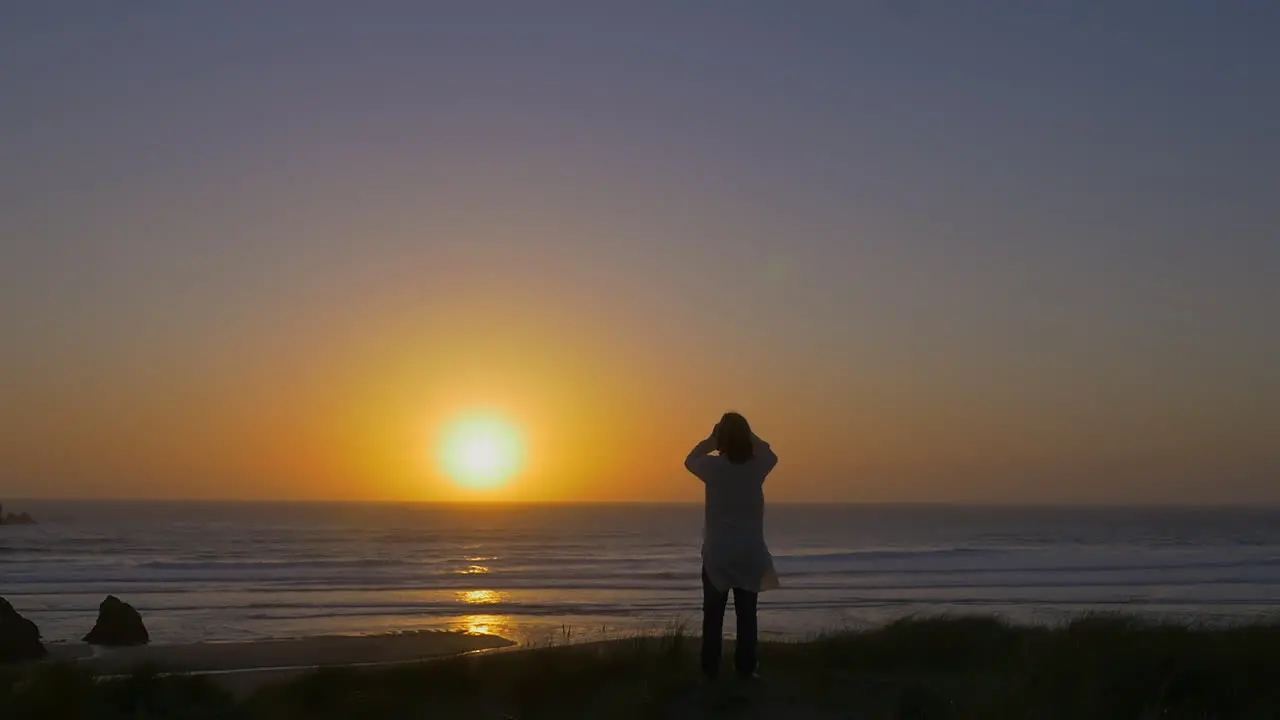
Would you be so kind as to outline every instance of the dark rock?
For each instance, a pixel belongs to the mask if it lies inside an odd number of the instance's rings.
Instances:
[[[82,639],[90,644],[102,646],[129,646],[144,645],[149,642],[149,634],[144,625],[140,614],[130,605],[113,596],[108,596],[100,605],[98,618],[93,630]]]
[[[36,524],[34,519],[28,513],[24,512],[16,515],[12,513],[6,516],[3,512],[3,505],[0,505],[0,525],[29,525]]]
[[[40,640],[40,633],[36,624],[19,614],[8,601],[0,596],[0,663],[7,663],[41,659],[47,653]]]

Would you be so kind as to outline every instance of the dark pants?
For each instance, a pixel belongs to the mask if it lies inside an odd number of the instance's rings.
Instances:
[[[702,573],[703,593],[703,618],[701,664],[703,673],[712,679],[718,675],[722,649],[723,622],[729,595],[729,591],[721,591],[713,586],[704,568]],[[735,655],[735,670],[740,677],[750,678],[756,669],[757,623],[757,605],[758,593],[733,587],[734,605],[737,624],[737,635]]]

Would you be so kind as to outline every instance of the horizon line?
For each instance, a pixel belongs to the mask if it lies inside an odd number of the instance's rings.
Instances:
[[[607,505],[662,506],[701,506],[704,500],[486,500],[450,499],[427,500],[411,499],[294,499],[272,498],[158,498],[136,497],[114,498],[11,498],[0,501],[0,506],[24,503],[184,504],[295,505],[426,505],[449,506],[599,506]],[[767,502],[769,506],[804,506],[827,505],[881,507],[917,507],[1010,508],[1074,508],[1087,509],[1114,508],[1167,509],[1280,509],[1280,501],[1254,501],[1198,502],[1176,501],[1158,502],[1106,501],[951,501],[875,500],[779,500]]]

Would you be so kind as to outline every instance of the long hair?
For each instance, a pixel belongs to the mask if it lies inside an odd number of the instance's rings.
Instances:
[[[753,458],[752,432],[747,421],[741,414],[734,412],[729,412],[724,414],[716,429],[716,450],[732,464],[744,464]]]

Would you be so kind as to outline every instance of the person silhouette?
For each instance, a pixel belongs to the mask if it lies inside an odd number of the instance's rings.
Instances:
[[[685,468],[705,483],[705,499],[702,564],[703,608],[701,671],[710,680],[718,676],[721,657],[724,616],[730,591],[733,595],[737,627],[735,671],[742,680],[754,677],[757,664],[758,625],[757,620],[757,601],[759,592],[780,587],[763,532],[764,504],[763,482],[779,461],[770,446],[753,433],[747,420],[737,412],[725,413],[708,437],[697,444],[686,458]]]

